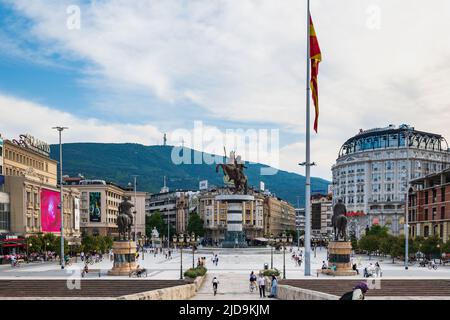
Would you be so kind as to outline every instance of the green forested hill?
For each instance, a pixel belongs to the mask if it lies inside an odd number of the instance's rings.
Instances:
[[[209,185],[223,186],[223,175],[215,172],[215,165],[201,164],[184,164],[176,165],[171,161],[172,146],[146,146],[138,144],[77,143],[63,144],[63,164],[64,174],[74,176],[81,173],[88,179],[101,179],[114,182],[125,186],[132,181],[132,175],[138,175],[138,191],[158,192],[163,184],[163,177],[167,176],[167,184],[170,189],[198,189],[199,181],[208,179]],[[297,174],[279,170],[276,175],[260,175],[260,169],[267,166],[251,163],[247,165],[246,173],[249,179],[249,186],[259,187],[259,182],[264,181],[266,188],[279,197],[288,201],[296,207],[297,201],[297,196],[300,196],[300,205],[304,205],[304,187],[305,177]],[[329,182],[319,178],[312,178],[312,192],[326,192]],[[51,158],[59,160],[58,145],[51,145]],[[198,157],[202,158],[203,153],[186,148],[185,152],[191,153],[191,159]]]

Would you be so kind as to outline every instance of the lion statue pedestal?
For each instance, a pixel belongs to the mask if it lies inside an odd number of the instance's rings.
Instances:
[[[113,244],[113,248],[114,258],[113,269],[109,270],[108,275],[117,276],[129,276],[130,272],[136,270],[137,266],[136,259],[136,243],[133,241],[115,241]]]

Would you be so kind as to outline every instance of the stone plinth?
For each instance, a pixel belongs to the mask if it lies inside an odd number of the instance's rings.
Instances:
[[[136,243],[133,241],[115,241],[113,244],[114,262],[113,267],[108,273],[108,275],[117,276],[128,276],[132,270],[136,270],[137,265],[136,262]]]
[[[352,276],[356,275],[356,271],[352,270],[352,265],[350,259],[352,248],[351,242],[345,241],[334,241],[328,243],[328,265],[331,269],[331,266],[336,266],[336,271],[334,272],[330,270],[323,270],[322,273],[331,274],[337,276]]]

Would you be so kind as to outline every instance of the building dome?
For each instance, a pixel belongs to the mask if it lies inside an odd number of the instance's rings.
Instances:
[[[402,125],[397,128],[393,125],[389,125],[388,127],[365,130],[360,129],[359,133],[346,141],[340,149],[338,157],[340,157],[359,152],[374,150],[378,149],[397,148],[405,147],[406,139],[408,137],[409,145],[407,146],[425,150],[444,151],[448,151],[448,142],[441,136],[442,135],[418,131],[407,125]]]

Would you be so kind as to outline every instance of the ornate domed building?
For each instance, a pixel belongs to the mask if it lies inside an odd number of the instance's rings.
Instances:
[[[356,135],[347,140],[340,149],[336,163],[332,168],[333,182],[332,186],[334,204],[340,197],[347,207],[349,222],[349,233],[359,238],[366,228],[376,224],[389,227],[393,235],[397,235],[403,232],[406,194],[408,184],[410,180],[432,173],[440,171],[450,166],[450,154],[447,142],[441,135],[416,130],[408,125],[395,126],[390,124],[388,127],[362,130]]]

